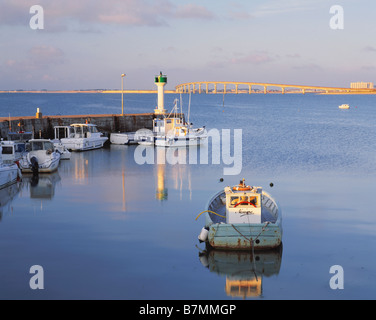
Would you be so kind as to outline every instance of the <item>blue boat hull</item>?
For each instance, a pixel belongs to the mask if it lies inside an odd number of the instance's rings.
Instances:
[[[282,231],[279,225],[271,224],[260,225],[258,224],[214,224],[210,226],[208,237],[208,241],[211,246],[218,249],[231,250],[260,250],[276,248],[280,246],[282,242]]]

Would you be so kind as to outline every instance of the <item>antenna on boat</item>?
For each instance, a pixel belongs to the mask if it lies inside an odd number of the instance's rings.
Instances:
[[[191,92],[189,92],[189,99],[188,114],[188,125],[190,125],[190,114],[191,100]]]

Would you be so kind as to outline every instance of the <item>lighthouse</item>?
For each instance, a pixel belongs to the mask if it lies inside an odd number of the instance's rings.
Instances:
[[[167,76],[162,74],[162,72],[160,72],[160,75],[156,76],[155,79],[155,84],[157,85],[158,89],[158,104],[157,109],[154,110],[155,114],[158,115],[163,115],[166,113],[166,109],[164,107],[164,88],[167,83]]]

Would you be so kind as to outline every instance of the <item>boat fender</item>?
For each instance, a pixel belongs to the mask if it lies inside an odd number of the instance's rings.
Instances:
[[[199,257],[199,259],[201,263],[205,268],[209,268],[209,263],[208,259],[207,254],[200,254]]]
[[[207,227],[203,227],[201,231],[198,237],[198,238],[200,242],[200,243],[205,242],[207,241],[209,232],[209,228]]]

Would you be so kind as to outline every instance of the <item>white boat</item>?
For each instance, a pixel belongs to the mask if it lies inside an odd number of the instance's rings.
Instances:
[[[128,133],[122,133],[118,132],[120,133],[111,133],[110,138],[110,143],[113,144],[121,145],[125,145],[129,144],[129,140],[130,141]]]
[[[233,187],[226,187],[215,195],[209,202],[205,211],[200,214],[196,219],[205,212],[206,218],[206,224],[199,236],[200,241],[207,242],[213,248],[229,250],[243,250],[270,249],[279,247],[282,243],[282,218],[281,211],[277,203],[268,192],[263,191],[261,187],[250,186],[246,185],[244,179],[239,184]]]
[[[56,151],[60,153],[61,157],[61,160],[70,160],[71,156],[71,152],[62,144],[60,140],[54,139],[52,142]]]
[[[339,106],[339,109],[348,109],[351,107],[347,104],[343,104]]]
[[[92,124],[73,124],[69,126],[58,126],[54,127],[55,133],[55,140],[59,140],[68,150],[77,151],[82,151],[95,149],[102,148],[104,144],[109,138],[103,136],[103,134],[99,132],[96,125]]]
[[[29,141],[29,152],[22,157],[19,162],[20,167],[22,172],[35,174],[42,173],[51,173],[57,170],[60,160],[61,156],[59,152],[55,150],[55,148],[51,140],[45,139],[33,139]]]
[[[2,153],[2,159],[3,163],[12,164],[13,164],[21,159],[22,157],[26,152],[26,142],[14,141],[1,141]]]
[[[195,145],[199,145],[206,141],[208,137],[207,130],[203,127],[194,129],[191,124],[185,122],[182,117],[178,116],[177,101],[179,100],[175,100],[174,106],[171,112],[168,116],[161,116],[153,120],[153,131],[148,130],[144,135],[139,133],[138,140],[138,144],[149,145],[155,144],[156,146],[167,147],[182,147]]]
[[[14,164],[9,164],[3,163],[2,159],[2,155],[0,152],[0,188],[4,188],[16,182],[17,180],[18,179],[22,177],[21,173],[17,165],[18,164],[12,163]],[[0,149],[2,149],[1,145]]]

